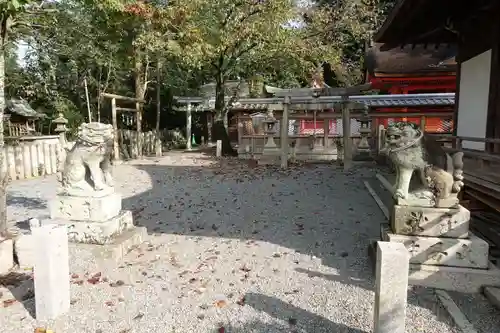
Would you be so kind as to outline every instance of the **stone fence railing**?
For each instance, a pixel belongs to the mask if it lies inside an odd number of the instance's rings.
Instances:
[[[11,180],[26,179],[46,175],[54,174],[58,172],[61,164],[60,162],[64,153],[61,144],[59,135],[48,135],[46,136],[30,136],[11,138],[5,138],[5,146],[3,150],[3,166]]]

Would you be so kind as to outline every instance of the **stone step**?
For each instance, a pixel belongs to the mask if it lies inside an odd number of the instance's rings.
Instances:
[[[410,270],[408,280],[410,285],[420,286],[451,291],[455,291],[463,293],[481,293],[486,286],[493,286],[500,287],[500,269],[489,261],[487,269],[456,267],[429,265],[410,264]],[[376,246],[376,240],[373,240],[368,247],[368,255],[372,263],[372,269],[375,270]]]
[[[403,243],[410,253],[410,264],[417,264],[444,266],[474,268],[484,269],[488,268],[489,260],[488,256],[489,252],[489,246],[487,242],[472,234],[468,239],[415,236],[400,235],[389,232],[391,231],[387,226],[383,229],[382,236],[382,240],[386,241]]]
[[[486,297],[493,305],[499,309],[500,309],[500,288],[487,286],[487,287],[484,288],[483,292]]]

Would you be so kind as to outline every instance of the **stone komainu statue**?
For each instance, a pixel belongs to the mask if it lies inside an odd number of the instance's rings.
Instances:
[[[62,172],[61,179],[63,190],[67,195],[90,196],[102,191],[108,192],[113,190],[113,181],[110,168],[110,160],[112,152],[114,133],[112,125],[94,122],[90,123],[85,123],[80,126],[78,136],[75,144],[67,154]]]
[[[386,154],[394,164],[397,174],[393,193],[395,198],[407,199],[411,197],[412,193],[409,193],[410,181],[414,172],[418,173],[420,182],[424,190],[432,192],[433,200],[438,201],[444,199],[455,199],[458,204],[457,195],[463,187],[463,152],[457,152],[451,155],[445,152],[443,148],[433,139],[424,135],[422,130],[416,125],[412,123],[402,122],[398,122],[388,126],[386,133],[386,141],[385,146],[382,152]]]

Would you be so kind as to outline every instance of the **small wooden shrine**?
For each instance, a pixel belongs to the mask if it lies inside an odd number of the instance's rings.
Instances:
[[[20,99],[12,99],[6,101],[6,107],[4,117],[6,125],[6,135],[11,137],[30,136],[38,135],[40,134],[36,127],[39,121],[47,116],[43,113],[38,112],[32,108],[26,100]]]

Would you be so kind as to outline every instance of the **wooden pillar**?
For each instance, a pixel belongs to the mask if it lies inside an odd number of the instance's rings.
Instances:
[[[348,103],[348,97],[344,96],[342,98],[343,102],[342,103],[342,117],[343,137],[344,155],[343,157],[344,171],[347,171],[351,167],[352,155],[351,135],[351,131],[350,124],[351,126],[350,111],[350,107]]]
[[[289,116],[289,111],[290,97],[286,95],[282,103],[282,110],[283,108],[281,123],[281,136],[280,140],[281,144],[281,168],[288,168],[288,151],[289,145],[288,141],[289,121],[288,122]]]
[[[500,47],[499,43],[493,43],[492,48],[490,74],[490,82],[489,91],[488,108],[486,130],[486,138],[500,138],[500,79],[497,74],[500,70]],[[496,41],[500,40],[500,23],[497,19],[493,25],[491,40]],[[486,151],[496,153],[500,152],[500,148],[498,144],[490,143],[486,143],[485,146]],[[500,14],[500,5],[498,5],[492,10],[497,13],[496,15]]]
[[[142,108],[139,102],[136,102],[136,114],[137,134],[137,142],[138,158],[142,157],[142,144],[143,140],[142,135]]]
[[[425,130],[426,124],[426,118],[425,116],[421,116],[420,121],[420,127],[423,133],[425,134],[426,128]]]
[[[188,102],[186,112],[186,140],[187,138],[186,149],[188,150],[192,150],[191,134],[192,128],[192,115],[191,110],[192,112],[192,107],[191,103]]]
[[[113,148],[114,150],[114,160],[119,162],[120,158],[119,145],[118,137],[117,120],[116,99],[112,97],[111,101],[112,121],[114,132]]]

